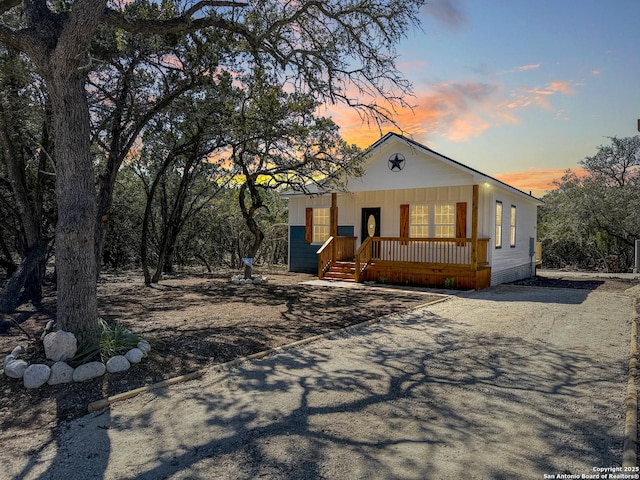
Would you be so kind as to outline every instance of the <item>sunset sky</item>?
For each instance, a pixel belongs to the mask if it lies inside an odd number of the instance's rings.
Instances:
[[[640,116],[640,0],[431,0],[421,11],[422,30],[411,31],[399,47],[399,66],[404,75],[413,82],[415,98],[409,100],[416,110],[399,112],[396,119],[406,135],[440,153],[538,196],[552,188],[550,182],[568,169],[579,169],[579,161],[595,153],[599,145],[608,144],[610,136],[626,137],[638,134],[637,121]],[[381,136],[376,128],[368,129],[355,113],[342,109],[330,112],[347,141],[366,147]],[[396,129],[389,125],[383,132]]]

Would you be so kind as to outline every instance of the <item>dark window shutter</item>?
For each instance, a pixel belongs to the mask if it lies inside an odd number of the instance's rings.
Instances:
[[[467,202],[461,202],[456,204],[456,224],[455,228],[456,234],[456,238],[467,238]]]
[[[305,235],[305,243],[312,243],[313,239],[313,208],[306,208]]]
[[[410,208],[409,204],[401,204],[400,207],[400,237],[409,237],[409,214]]]

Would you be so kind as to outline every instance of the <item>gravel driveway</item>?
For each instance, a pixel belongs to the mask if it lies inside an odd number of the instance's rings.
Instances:
[[[51,479],[255,479],[541,479],[562,473],[593,474],[594,468],[621,465],[630,323],[634,316],[633,297],[619,293],[567,289],[503,286],[462,295],[356,330],[223,371],[213,371],[201,379],[140,396],[71,423],[58,442],[8,466],[12,477]]]

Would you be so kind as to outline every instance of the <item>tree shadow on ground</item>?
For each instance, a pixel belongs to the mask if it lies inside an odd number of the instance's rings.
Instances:
[[[188,395],[174,396],[168,390],[156,393],[177,413],[174,420],[159,423],[156,408],[143,409],[134,416],[120,415],[116,407],[107,427],[119,434],[112,447],[115,457],[125,436],[144,431],[149,451],[137,458],[129,473],[107,470],[108,475],[134,479],[181,478],[289,478],[541,478],[544,473],[571,471],[584,474],[595,465],[619,464],[621,443],[620,418],[611,411],[621,411],[624,364],[595,360],[588,352],[563,349],[545,342],[528,342],[516,337],[466,334],[464,325],[455,325],[430,313],[387,322],[363,330],[341,335],[323,343],[241,365],[229,375],[210,381],[218,387],[204,384],[188,387]],[[52,465],[45,478],[57,478],[64,473],[62,463]],[[74,440],[68,437],[64,456],[73,454]],[[92,432],[102,424],[95,421],[85,427]],[[330,350],[340,351],[340,359],[330,355]],[[607,393],[594,397],[594,391]]]

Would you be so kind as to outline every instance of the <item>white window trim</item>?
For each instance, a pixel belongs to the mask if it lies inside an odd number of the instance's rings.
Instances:
[[[503,209],[503,205],[502,201],[496,201],[494,207],[495,229],[495,249],[501,249],[502,247],[503,220],[504,213]],[[498,216],[498,205],[500,208],[500,216]]]
[[[510,238],[510,248],[515,248],[517,241],[517,205],[511,205],[510,212],[510,228],[509,232]]]
[[[422,237],[417,237],[412,234],[412,227],[417,226],[423,227],[426,226],[428,234],[426,238],[430,237],[431,230],[431,226],[432,222],[431,223],[432,210],[431,205],[426,203],[418,203],[414,204],[410,204],[409,211],[409,238],[424,238]],[[412,220],[412,209],[419,206],[426,206],[428,210],[427,211],[427,223],[414,223]]]
[[[439,203],[434,205],[434,212],[433,233],[434,238],[455,238],[456,228],[456,203]],[[453,223],[438,223],[434,220],[436,220],[436,210],[438,206],[447,206],[452,207]],[[437,226],[446,227],[451,227],[452,231],[452,235],[444,237],[437,235]]]
[[[413,226],[427,226],[428,234],[426,238],[455,238],[456,226],[456,204],[451,202],[445,202],[439,203],[431,202],[429,203],[416,203],[410,204],[409,211],[409,238],[424,238],[422,237],[416,237],[411,234]],[[445,205],[453,206],[453,223],[436,223],[436,207]],[[424,206],[428,207],[428,223],[419,223],[417,224],[412,222],[412,208],[417,206]],[[452,236],[442,237],[436,237],[436,230],[438,226],[449,226],[453,227],[453,232]]]
[[[325,241],[329,238],[330,234],[330,207],[322,206],[313,207],[312,228],[312,244],[317,245],[321,245],[325,243]],[[323,209],[327,210],[327,223],[318,223],[316,220],[316,211]],[[316,228],[320,226],[326,227],[328,232],[326,237],[322,240],[316,240]]]

